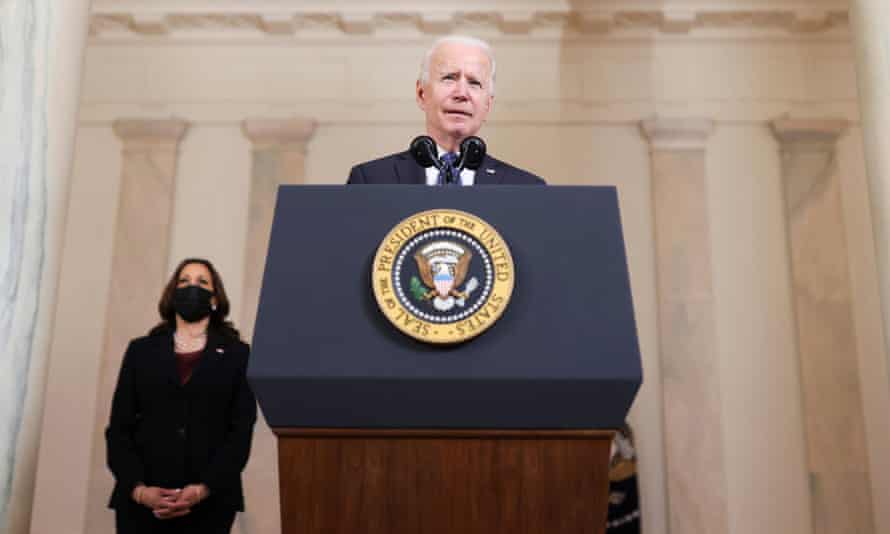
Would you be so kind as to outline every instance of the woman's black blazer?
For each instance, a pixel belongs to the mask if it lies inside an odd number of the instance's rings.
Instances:
[[[208,487],[215,507],[242,511],[244,504],[241,473],[248,459],[256,413],[255,399],[246,379],[249,346],[210,330],[205,350],[189,381],[181,386],[176,367],[172,332],[138,338],[131,341],[124,356],[112,403],[110,421],[106,430],[107,462],[116,480],[109,506],[116,509],[130,502],[133,488],[139,483],[167,488],[180,488],[193,483],[205,483]]]

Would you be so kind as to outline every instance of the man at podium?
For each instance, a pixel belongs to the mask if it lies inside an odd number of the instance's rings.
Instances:
[[[418,106],[425,114],[426,132],[436,144],[438,164],[422,166],[409,150],[353,166],[347,184],[373,184],[454,185],[459,186],[508,184],[513,185],[544,185],[544,180],[533,174],[486,155],[476,169],[455,165],[460,159],[460,144],[470,136],[476,136],[493,106],[496,65],[490,44],[476,38],[461,36],[446,36],[435,41],[424,57],[416,86],[415,95]]]
[[[494,103],[495,62],[486,43],[460,36],[437,40],[425,57],[416,86],[416,100],[425,117],[426,132],[404,152],[355,166],[349,175],[349,184],[415,184],[410,187],[283,186],[279,189],[256,326],[249,376],[270,427],[278,434],[282,522],[285,534],[360,531],[367,534],[569,532],[603,533],[607,520],[609,452],[614,428],[621,427],[642,378],[617,191],[614,187],[523,187],[545,183],[538,176],[487,156],[477,136]],[[511,184],[504,187],[460,188],[488,184]],[[294,301],[317,303],[312,306],[293,306]]]

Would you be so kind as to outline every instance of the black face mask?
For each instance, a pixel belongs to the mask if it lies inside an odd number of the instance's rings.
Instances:
[[[211,312],[211,299],[213,295],[209,290],[196,285],[189,285],[176,288],[173,298],[173,306],[175,311],[181,318],[187,322],[197,322],[207,317]]]

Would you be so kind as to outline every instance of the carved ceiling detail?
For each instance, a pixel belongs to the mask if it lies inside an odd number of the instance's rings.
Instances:
[[[377,33],[408,32],[433,35],[448,33],[460,27],[468,33],[518,35],[557,30],[573,35],[622,35],[643,32],[670,34],[688,34],[713,30],[728,32],[777,32],[792,35],[822,34],[836,29],[846,30],[849,24],[847,9],[773,9],[736,11],[703,9],[699,10],[652,9],[597,11],[547,11],[361,12],[350,11],[310,12],[303,11],[285,12],[204,13],[194,12],[116,12],[109,8],[94,10],[90,20],[90,35],[94,40],[108,37],[135,36],[199,36],[214,35],[223,37],[250,36],[353,35],[369,35]]]

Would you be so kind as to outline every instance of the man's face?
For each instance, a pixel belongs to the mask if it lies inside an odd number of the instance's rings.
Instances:
[[[454,150],[463,139],[478,132],[490,112],[493,101],[490,84],[491,65],[484,51],[475,46],[462,43],[446,42],[437,47],[430,60],[429,76],[425,85],[418,81],[416,91],[417,104],[425,112],[427,133],[435,139],[438,144],[447,150]]]

